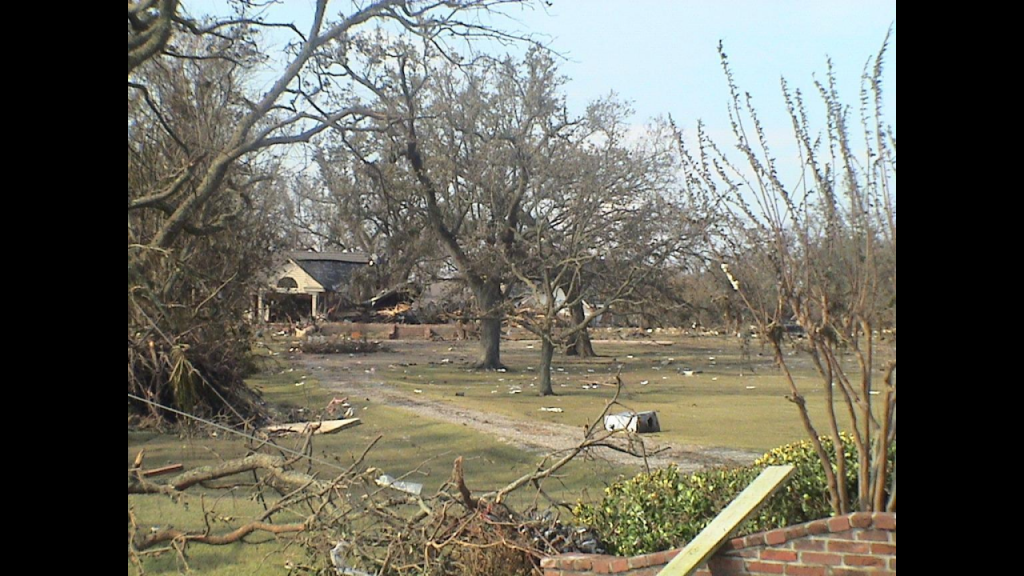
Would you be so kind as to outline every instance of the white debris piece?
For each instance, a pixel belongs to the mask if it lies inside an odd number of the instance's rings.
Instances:
[[[547,408],[545,407],[540,409],[541,412],[560,414],[564,414],[565,410],[561,408]]]
[[[351,547],[349,544],[342,542],[337,545],[330,553],[332,563],[340,576],[371,576],[370,574],[351,569],[345,566],[344,556],[347,550]]]
[[[639,413],[624,413],[605,417],[605,426],[607,431],[617,431],[626,430],[630,432],[641,434],[654,433],[661,432],[660,423],[656,412],[643,412]]]
[[[424,488],[422,484],[411,483],[397,480],[391,476],[383,475],[376,482],[377,485],[384,488],[388,488],[416,496],[420,496]]]

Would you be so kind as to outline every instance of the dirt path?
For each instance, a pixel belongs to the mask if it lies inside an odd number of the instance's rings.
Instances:
[[[536,421],[525,421],[450,405],[407,393],[379,381],[375,373],[407,356],[388,353],[359,358],[358,370],[353,369],[353,362],[348,356],[320,357],[304,357],[298,362],[306,369],[314,373],[324,387],[349,396],[370,398],[375,402],[409,411],[420,416],[470,428],[498,439],[502,442],[527,451],[544,454],[569,450],[577,446],[582,438],[582,430],[574,427]],[[662,467],[676,463],[685,473],[711,467],[744,465],[752,463],[759,455],[745,451],[687,446],[669,448],[648,460],[652,467]],[[605,448],[597,456],[620,465],[635,466],[641,464],[637,459]],[[658,447],[648,446],[649,451]]]

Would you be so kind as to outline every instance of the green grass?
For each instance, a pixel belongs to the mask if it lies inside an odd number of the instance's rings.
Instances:
[[[496,413],[524,421],[545,421],[581,427],[601,412],[615,389],[582,390],[584,382],[611,383],[620,368],[627,387],[622,401],[635,410],[658,410],[664,432],[648,438],[659,445],[723,447],[762,451],[806,438],[795,408],[786,398],[790,389],[769,358],[759,357],[755,347],[752,359],[744,358],[738,341],[726,338],[677,339],[668,347],[645,342],[598,342],[599,360],[556,359],[555,387],[558,397],[541,399],[536,393],[539,346],[526,342],[507,342],[503,351],[508,373],[480,373],[466,368],[476,355],[475,343],[391,344],[395,353],[356,358],[355,373],[376,365],[375,377],[414,395],[486,413]],[[477,494],[499,488],[535,468],[539,457],[463,426],[446,423],[374,403],[373,399],[351,398],[365,424],[360,427],[315,440],[315,457],[345,468],[377,437],[383,438],[366,463],[392,476],[406,476],[433,492],[449,478],[455,457],[465,456],[467,482]],[[262,507],[240,492],[216,501],[199,493],[176,503],[160,496],[128,499],[145,529],[153,525],[202,530],[203,505],[216,517],[233,519],[216,527],[227,529],[259,513]],[[287,574],[286,562],[301,563],[302,551],[264,537],[250,545],[211,549],[197,546],[189,551],[189,565],[194,573],[212,576],[258,576]],[[129,432],[127,458],[130,465],[140,448],[147,449],[147,468],[179,462],[193,468],[246,454],[245,441],[207,433],[184,437]],[[336,393],[324,389],[317,375],[290,368],[282,356],[266,356],[267,372],[250,382],[281,415],[295,419],[321,412]],[[576,462],[544,489],[560,499],[595,498],[623,472],[605,463]],[[793,356],[792,365],[818,424],[824,426],[824,403],[820,383],[806,357]],[[183,572],[176,555],[169,553],[146,561],[147,575],[169,576]],[[541,407],[563,407],[565,414],[542,413]],[[684,368],[703,372],[688,378],[677,372]],[[523,387],[523,395],[509,395],[511,386]],[[298,447],[299,439],[283,441],[284,446]],[[527,495],[512,505],[529,505]],[[319,469],[325,477],[333,470]],[[129,565],[129,576],[137,572]]]
[[[669,347],[640,342],[599,343],[596,350],[605,357],[589,361],[563,358],[555,358],[555,398],[539,398],[534,387],[538,382],[539,346],[522,342],[506,343],[502,357],[510,371],[506,373],[479,373],[458,365],[476,352],[471,344],[440,348],[439,355],[457,363],[441,365],[441,358],[411,366],[394,366],[382,372],[381,377],[410,394],[417,390],[433,400],[485,412],[495,412],[518,419],[581,425],[595,416],[616,393],[613,387],[583,391],[584,382],[612,383],[621,365],[626,389],[621,401],[632,409],[658,411],[664,433],[648,437],[655,443],[676,446],[723,447],[763,452],[807,437],[795,406],[787,400],[789,386],[770,358],[758,356],[756,347],[750,360],[743,359],[739,342],[726,338],[678,339]],[[795,356],[789,360],[817,424],[825,426],[825,400],[819,378],[806,358]],[[563,407],[565,414],[541,413],[541,407]],[[703,372],[690,378],[678,373],[682,368]],[[508,391],[511,386],[523,387],[523,394],[511,396]]]
[[[427,494],[435,492],[450,476],[455,458],[464,456],[467,482],[477,494],[498,489],[536,468],[538,457],[466,428],[422,417],[400,410],[353,399],[365,424],[331,436],[317,437],[314,444],[316,458],[346,468],[378,437],[383,437],[365,463],[395,477],[408,475],[409,481],[425,484]],[[223,496],[199,493],[175,502],[168,498],[152,496],[128,498],[143,528],[166,527],[202,531],[204,505],[213,518],[232,518],[232,522],[216,524],[217,531],[228,531],[263,511],[243,492]],[[265,537],[252,539],[255,545],[238,545],[220,548],[192,547],[188,554],[188,564],[193,573],[214,576],[263,576],[287,574],[286,563],[301,564],[302,551]],[[245,441],[208,433],[189,437],[129,432],[127,458],[129,467],[140,449],[145,448],[147,469],[180,462],[190,469],[245,455]],[[273,371],[250,382],[261,391],[267,401],[285,411],[320,411],[335,396],[307,374],[276,366]],[[602,489],[620,476],[619,471],[608,464],[589,462],[569,465],[560,477],[549,482],[544,488],[555,497],[572,501],[585,493],[598,498]],[[145,560],[146,574],[154,576],[168,576],[183,573],[184,567],[174,552]],[[509,501],[513,506],[529,504],[532,500],[525,492]],[[298,448],[298,438],[280,442],[287,447]],[[325,478],[334,470],[315,467]],[[128,576],[136,575],[135,567],[128,565]]]

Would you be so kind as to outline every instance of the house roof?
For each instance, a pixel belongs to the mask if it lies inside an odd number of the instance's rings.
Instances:
[[[321,261],[322,262],[336,262],[354,264],[369,265],[372,261],[370,257],[364,253],[331,253],[327,252],[323,253],[296,251],[287,253],[289,258],[295,261],[296,263]]]
[[[354,272],[362,267],[371,265],[371,259],[364,254],[350,253],[329,253],[293,252],[288,254],[288,257],[313,278],[328,292],[337,292],[348,285]]]

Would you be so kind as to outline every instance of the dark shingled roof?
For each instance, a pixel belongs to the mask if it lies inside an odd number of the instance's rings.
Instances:
[[[353,274],[358,270],[372,264],[370,259],[366,254],[350,253],[328,253],[294,252],[287,256],[311,276],[329,292],[337,292],[348,285]]]

